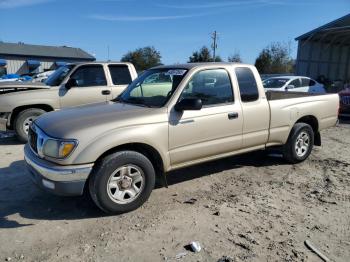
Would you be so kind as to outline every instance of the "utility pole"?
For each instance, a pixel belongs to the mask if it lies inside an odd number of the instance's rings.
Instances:
[[[212,46],[213,50],[213,59],[214,63],[216,60],[216,56],[217,42],[217,31],[215,30],[212,34],[211,39],[212,37],[213,42]]]

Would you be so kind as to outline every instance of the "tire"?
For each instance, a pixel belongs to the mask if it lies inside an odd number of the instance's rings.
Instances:
[[[28,129],[31,122],[32,122],[41,115],[47,112],[43,110],[36,108],[31,108],[20,112],[17,116],[14,122],[14,129],[16,133],[17,137],[17,139],[21,142],[26,143],[28,140]]]
[[[140,153],[133,151],[120,151],[107,156],[97,163],[92,172],[89,182],[89,190],[92,198],[96,205],[105,212],[111,214],[119,214],[129,212],[138,208],[148,199],[155,185],[155,171],[153,166],[149,159]]]
[[[313,130],[310,125],[303,123],[296,123],[293,127],[291,131],[288,139],[286,143],[283,148],[283,153],[284,159],[288,162],[293,164],[301,162],[308,158],[312,150],[314,143],[314,134]]]

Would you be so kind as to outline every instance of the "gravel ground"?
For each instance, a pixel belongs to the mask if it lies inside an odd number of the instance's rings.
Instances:
[[[131,213],[118,216],[105,216],[86,197],[66,198],[54,196],[41,191],[34,186],[29,179],[24,165],[22,149],[23,145],[19,144],[12,138],[0,138],[0,260],[23,261],[217,261],[225,256],[227,261],[322,261],[304,245],[304,240],[309,240],[333,261],[349,261],[350,255],[350,124],[343,124],[337,127],[322,132],[323,146],[315,149],[308,160],[298,165],[287,165],[279,156],[267,155],[263,152],[257,152],[208,163],[176,171],[169,174],[169,188],[157,188],[143,207]],[[193,240],[199,241],[203,249],[198,253],[193,253],[185,247]]]

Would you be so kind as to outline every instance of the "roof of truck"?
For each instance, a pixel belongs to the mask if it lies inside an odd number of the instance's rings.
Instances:
[[[126,64],[133,65],[129,62],[126,62],[114,61],[93,61],[89,62],[75,62],[70,64]]]
[[[245,64],[240,63],[222,62],[203,62],[201,63],[192,63],[180,64],[166,65],[162,65],[151,68],[154,69],[167,69],[176,68],[187,69],[189,70],[193,68],[197,67],[214,66],[212,65],[219,66],[225,66],[238,64],[244,66],[248,66]]]

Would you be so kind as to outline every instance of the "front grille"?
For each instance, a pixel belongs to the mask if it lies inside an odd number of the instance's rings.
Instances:
[[[341,103],[345,105],[350,105],[350,96],[342,96],[341,99]]]
[[[32,129],[32,127],[29,128],[28,137],[29,143],[32,149],[35,153],[38,153],[37,146],[37,140],[38,136],[36,132]]]

